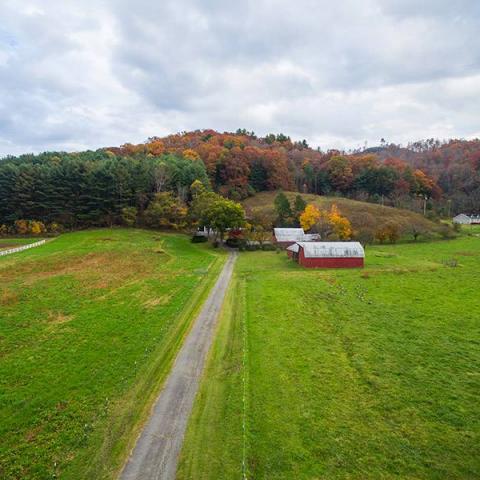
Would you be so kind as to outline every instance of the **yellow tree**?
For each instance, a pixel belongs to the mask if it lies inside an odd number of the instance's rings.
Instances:
[[[316,206],[312,204],[308,204],[303,212],[300,216],[300,223],[302,228],[306,231],[310,230],[321,218],[321,212]]]
[[[347,218],[342,216],[339,211],[336,205],[333,203],[329,216],[329,221],[332,226],[334,233],[342,240],[346,240],[350,239],[353,233],[352,227],[350,222]]]
[[[183,157],[190,160],[195,161],[200,160],[200,156],[195,150],[191,149],[187,149],[182,152]]]

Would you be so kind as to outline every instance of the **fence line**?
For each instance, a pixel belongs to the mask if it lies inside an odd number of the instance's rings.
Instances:
[[[11,254],[26,250],[32,248],[42,245],[46,243],[46,242],[45,238],[44,240],[40,240],[40,241],[18,247],[5,250],[0,250],[0,256],[8,255]]]

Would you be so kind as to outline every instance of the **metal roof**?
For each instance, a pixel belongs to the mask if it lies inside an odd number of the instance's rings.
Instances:
[[[295,243],[291,245],[285,249],[296,253],[299,251],[299,247],[298,243]]]
[[[287,242],[304,241],[304,230],[301,228],[274,228],[274,235],[276,240],[280,242]]]
[[[303,249],[306,258],[328,258],[349,257],[364,258],[365,256],[364,250],[362,246],[359,242],[297,242],[297,245]]]

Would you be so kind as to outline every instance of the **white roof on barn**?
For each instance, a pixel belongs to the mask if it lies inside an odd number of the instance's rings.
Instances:
[[[297,253],[299,249],[299,244],[297,243],[295,243],[291,245],[285,249],[296,253]]]
[[[364,258],[365,256],[364,250],[362,246],[359,242],[297,242],[298,246],[303,248],[305,257],[308,258],[332,258],[345,257],[352,258],[350,257]]]
[[[274,228],[274,233],[275,239],[279,242],[290,242],[303,241],[305,234],[303,228]]]

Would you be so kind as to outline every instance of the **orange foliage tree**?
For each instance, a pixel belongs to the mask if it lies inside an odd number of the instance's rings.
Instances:
[[[352,227],[350,222],[347,218],[342,216],[339,211],[336,205],[333,203],[329,216],[329,220],[332,226],[334,233],[342,240],[347,240],[351,238],[353,233]]]

